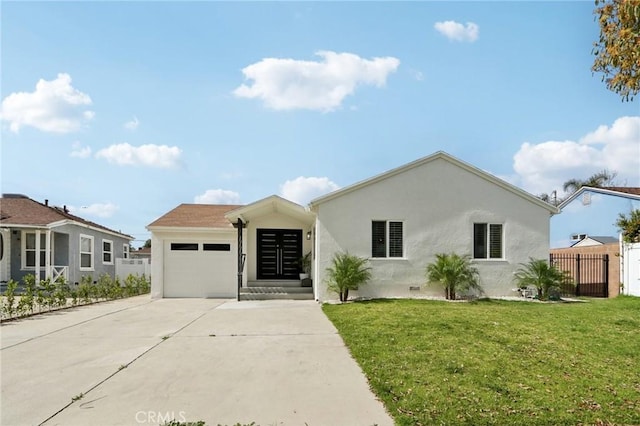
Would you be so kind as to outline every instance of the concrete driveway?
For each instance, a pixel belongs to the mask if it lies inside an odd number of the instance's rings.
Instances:
[[[359,367],[351,357],[336,330],[314,301],[283,301],[241,302],[206,299],[166,299],[151,301],[147,295],[134,298],[66,310],[3,324],[1,328],[1,390],[0,421],[1,425],[156,425],[171,421],[205,421],[207,426],[254,422],[258,425],[392,425],[393,421],[372,394]]]

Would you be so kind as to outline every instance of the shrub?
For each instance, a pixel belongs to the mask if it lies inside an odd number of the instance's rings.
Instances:
[[[20,310],[22,315],[32,314],[34,310],[36,292],[35,275],[31,274],[23,276],[22,281],[24,285],[25,291],[20,300],[21,309]]]
[[[365,266],[367,259],[345,253],[336,253],[333,258],[332,262],[332,266],[326,269],[328,276],[328,289],[338,294],[341,302],[346,302],[348,298],[349,290],[357,290],[359,286],[366,283],[371,277],[370,268]]]
[[[4,303],[2,307],[7,316],[11,317],[15,314],[16,310],[16,305],[15,292],[17,288],[18,283],[12,279],[7,282],[7,287],[4,294],[5,298]]]
[[[446,254],[440,253],[436,255],[436,261],[426,266],[426,275],[429,283],[436,283],[444,287],[446,299],[455,299],[457,293],[472,289],[482,291],[479,281],[479,274],[476,268],[472,266],[470,256],[461,256],[455,253]]]
[[[566,271],[561,271],[543,259],[536,259],[530,258],[529,262],[525,264],[521,264],[521,267],[516,271],[514,279],[520,288],[525,288],[529,286],[535,287],[538,292],[538,298],[541,300],[547,300],[552,293],[559,292],[563,284],[567,283],[571,283],[571,279]]]
[[[64,278],[60,277],[54,284],[54,288],[52,296],[53,298],[53,302],[54,306],[59,307],[65,307],[67,304],[67,297],[69,296],[70,290]]]

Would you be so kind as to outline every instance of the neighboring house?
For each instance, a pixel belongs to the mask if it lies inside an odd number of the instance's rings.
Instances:
[[[55,280],[63,276],[69,283],[79,283],[82,277],[90,275],[96,279],[104,273],[115,277],[116,259],[128,257],[131,236],[119,232],[70,214],[66,207],[54,207],[49,205],[47,200],[42,204],[23,195],[13,194],[4,194],[0,200],[0,282],[4,283],[11,279],[18,281],[28,274],[35,274],[38,281],[47,278]]]
[[[149,247],[144,247],[137,250],[131,250],[129,254],[131,259],[147,259],[151,262],[151,248]]]
[[[558,248],[569,247],[588,235],[617,235],[619,231],[615,224],[620,214],[628,215],[633,209],[640,209],[640,187],[608,187],[602,188],[582,187],[557,206],[561,210],[561,214],[554,216],[551,221],[551,248]]]
[[[514,296],[513,273],[531,258],[547,258],[549,243],[549,217],[559,211],[555,207],[492,175],[442,152],[437,153],[313,200],[307,208],[274,195],[245,206],[182,204],[149,225],[152,236],[152,297],[237,297],[241,289],[270,282],[289,283],[299,282],[299,259],[304,254],[312,252],[313,294],[316,300],[325,301],[337,297],[327,291],[326,272],[336,252],[345,252],[368,258],[373,278],[353,295],[363,297],[410,297],[443,296],[443,290],[436,286],[425,286],[425,269],[438,252],[469,254],[479,271],[485,294],[493,297]]]
[[[577,241],[570,246],[575,248],[582,247],[601,246],[607,244],[619,244],[619,239],[615,237],[603,236],[590,236],[586,234],[579,234]]]

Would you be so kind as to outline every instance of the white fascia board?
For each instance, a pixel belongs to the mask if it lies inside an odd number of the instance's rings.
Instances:
[[[4,228],[8,229],[12,228],[33,229],[38,229],[45,230],[50,229],[48,225],[33,225],[17,224],[3,223],[0,227],[0,228]]]
[[[94,231],[99,232],[110,235],[125,239],[131,241],[134,239],[127,235],[112,231],[96,227],[87,224],[67,219],[59,221],[50,223],[47,227],[49,229],[54,229],[52,228],[68,225],[72,225],[87,229],[90,229]]]
[[[172,234],[191,233],[204,233],[208,234],[215,233],[237,233],[237,230],[234,228],[224,228],[202,227],[184,227],[162,226],[147,226],[146,229],[153,233],[168,233]]]
[[[584,186],[569,196],[566,200],[559,204],[558,208],[561,210],[585,192],[587,191],[615,197],[625,198],[633,200],[640,200],[640,196],[638,195],[621,192],[600,188]]]

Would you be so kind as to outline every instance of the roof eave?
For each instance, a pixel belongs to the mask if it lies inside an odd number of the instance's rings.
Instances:
[[[633,194],[596,187],[583,186],[572,194],[566,199],[558,205],[559,210],[561,210],[569,204],[586,191],[589,191],[601,194],[630,199],[635,200],[640,200],[640,195]]]
[[[149,225],[145,228],[151,232],[165,232],[169,233],[200,232],[235,232],[234,228],[230,227],[206,227],[198,226],[200,227],[192,226],[174,226],[160,225],[162,226],[154,225]]]

